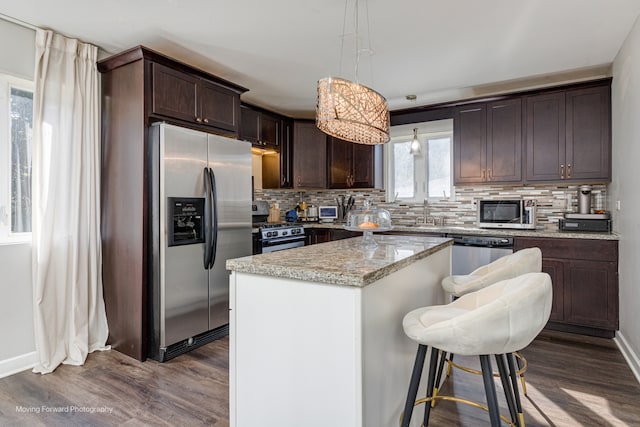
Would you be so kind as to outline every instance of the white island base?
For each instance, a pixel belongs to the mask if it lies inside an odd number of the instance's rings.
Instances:
[[[429,255],[416,259],[373,281],[356,286],[331,284],[238,271],[232,265],[231,283],[230,340],[230,423],[238,427],[273,426],[283,427],[396,426],[404,403],[417,347],[403,332],[402,320],[406,313],[418,307],[444,303],[444,293],[440,285],[441,279],[451,273],[451,247],[445,239],[421,238],[436,241],[441,246],[432,245]],[[280,252],[311,250],[313,246]],[[362,263],[367,263],[367,257],[360,256]],[[339,241],[314,246],[334,245]],[[389,252],[391,245],[381,249]]]

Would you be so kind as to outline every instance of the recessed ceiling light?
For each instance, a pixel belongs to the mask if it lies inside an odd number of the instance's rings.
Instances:
[[[416,101],[417,97],[417,96],[413,94],[408,94],[410,95],[406,95],[406,99],[409,101]]]

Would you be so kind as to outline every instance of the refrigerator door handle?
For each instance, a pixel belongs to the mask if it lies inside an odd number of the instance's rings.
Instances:
[[[210,258],[209,269],[213,268],[216,259],[218,230],[218,223],[217,200],[217,192],[215,174],[211,168],[208,168],[209,170],[210,183],[212,206],[213,221],[212,222],[212,230],[211,248],[210,246],[211,253]]]
[[[209,170],[205,166],[204,171],[205,204],[204,235],[205,235],[204,252],[204,257],[203,259],[204,269],[210,269],[211,249],[211,235],[212,213],[213,209],[212,198],[212,194],[210,186],[211,183],[209,175]]]

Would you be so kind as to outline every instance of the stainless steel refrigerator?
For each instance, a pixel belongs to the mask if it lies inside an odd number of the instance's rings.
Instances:
[[[225,267],[227,259],[251,255],[251,148],[250,143],[162,123],[151,125],[149,143],[151,180],[150,203],[153,211],[148,213],[151,220],[151,279],[149,316],[152,329],[149,333],[149,356],[162,362],[228,334],[229,310],[229,274]]]

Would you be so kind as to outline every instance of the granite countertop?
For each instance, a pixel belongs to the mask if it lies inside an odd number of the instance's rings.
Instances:
[[[557,230],[541,229],[529,230],[507,229],[487,229],[470,226],[436,226],[414,225],[394,225],[392,231],[397,232],[440,234],[480,235],[514,237],[518,236],[523,237],[564,238],[607,240],[619,240],[619,235],[616,233],[586,232],[562,232]],[[305,223],[304,228],[327,228],[344,229],[344,224],[334,223]]]
[[[227,260],[226,268],[232,271],[344,286],[363,287],[453,244],[452,239],[428,236],[399,236],[378,234],[374,236],[378,246],[371,249],[362,246],[363,237],[358,237],[263,254]]]

